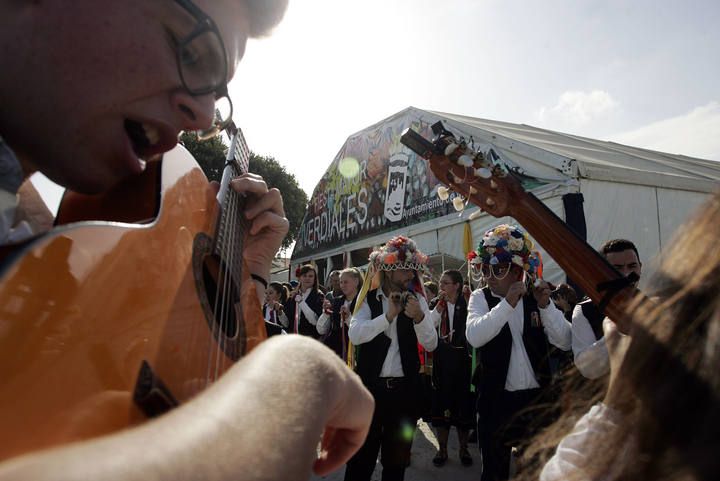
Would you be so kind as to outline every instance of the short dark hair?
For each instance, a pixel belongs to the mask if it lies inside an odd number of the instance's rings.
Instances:
[[[453,283],[458,284],[463,284],[463,278],[461,272],[457,270],[452,269],[454,270],[447,270],[443,272],[441,277],[443,276],[447,276],[451,279]]]
[[[605,256],[609,253],[613,253],[622,252],[628,250],[633,250],[639,262],[640,260],[639,253],[634,243],[626,239],[614,239],[605,242],[600,248],[600,252]]]

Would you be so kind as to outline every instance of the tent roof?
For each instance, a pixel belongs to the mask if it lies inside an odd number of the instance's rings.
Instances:
[[[484,132],[496,141],[517,142],[565,157],[568,161],[576,163],[578,176],[582,178],[665,187],[692,191],[711,192],[716,189],[720,180],[720,162],[661,152],[618,144],[613,142],[597,140],[543,129],[523,124],[515,124],[441,112],[429,112],[444,118]],[[424,111],[411,107],[407,110]]]

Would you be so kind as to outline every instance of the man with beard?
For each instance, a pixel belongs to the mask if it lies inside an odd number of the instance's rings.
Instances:
[[[358,299],[360,306],[349,327],[349,339],[358,349],[356,371],[375,398],[376,407],[368,436],[359,451],[348,463],[344,481],[369,481],[375,468],[377,456],[381,451],[382,480],[402,481],[409,457],[412,440],[421,405],[420,361],[418,354],[418,343],[428,351],[434,351],[438,341],[418,272],[427,262],[429,258],[416,248],[414,241],[399,235],[369,255],[370,267],[374,273],[372,283],[365,299]]]

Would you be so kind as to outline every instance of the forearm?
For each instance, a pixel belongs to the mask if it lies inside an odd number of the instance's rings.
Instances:
[[[419,343],[426,351],[431,352],[436,349],[438,342],[437,332],[433,323],[430,312],[425,304],[424,309],[424,317],[422,321],[413,325]]]
[[[326,334],[329,330],[330,325],[331,321],[331,317],[327,314],[323,313],[318,319],[316,326],[317,332],[321,335]]]
[[[287,315],[283,312],[285,311],[280,311],[280,313],[278,317],[280,323],[284,328],[288,328],[289,324],[289,320]]]
[[[471,298],[471,304],[468,309],[468,315],[466,329],[466,337],[469,343],[474,347],[480,347],[486,344],[496,336],[507,322],[508,319],[514,308],[508,304],[505,300],[502,301],[491,310],[487,311],[487,304],[474,306]]]
[[[316,325],[318,317],[318,315],[314,310],[313,312],[312,308],[304,301],[299,304],[300,308],[306,319],[311,325]]]
[[[551,301],[546,308],[540,308],[540,314],[544,329],[550,343],[559,348],[566,351],[570,350],[572,346],[572,339],[571,324],[565,318],[563,313]]]
[[[608,373],[610,369],[609,357],[604,338],[601,339],[577,353],[574,357],[574,362],[578,370],[585,377],[591,379],[596,379]]]
[[[202,479],[210,481],[241,478],[245,480],[286,479],[308,479],[315,455],[315,451],[327,414],[324,409],[305,409],[307,405],[315,406],[332,405],[333,387],[345,374],[333,363],[324,361],[325,356],[335,355],[317,342],[295,336],[279,336],[265,342],[230,370],[214,385],[191,401],[158,419],[116,434],[18,458],[0,465],[0,480],[63,480],[92,479],[137,481]]]
[[[359,345],[370,341],[390,326],[385,314],[381,314],[375,318],[371,318],[371,312],[367,302],[363,302],[356,315],[351,319],[348,331],[349,341],[356,345]]]

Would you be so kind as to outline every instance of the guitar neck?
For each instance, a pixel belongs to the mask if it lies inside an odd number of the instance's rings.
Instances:
[[[571,279],[584,290],[587,295],[596,303],[600,303],[606,293],[598,289],[598,283],[620,278],[620,274],[608,263],[606,259],[569,228],[560,218],[533,194],[522,191],[515,193],[510,211],[511,215],[525,228],[560,266]],[[636,289],[629,287],[617,293],[606,306],[605,313],[621,326],[627,326],[629,319],[626,309],[628,303],[634,296]]]
[[[458,139],[439,122],[431,127],[437,136],[432,143],[410,128],[401,135],[401,142],[416,153],[429,160],[431,170],[440,181],[494,217],[511,216],[521,224],[556,261],[569,277],[573,279],[595,303],[600,305],[606,294],[598,286],[621,278],[621,274],[610,265],[604,257],[597,252],[575,233],[543,203],[532,194],[525,191],[518,177],[511,171],[502,168],[497,161],[499,157],[492,149],[484,154],[470,150],[465,141]],[[633,287],[626,287],[612,295],[605,308],[605,313],[625,332],[629,332],[630,318],[625,309],[638,290]]]

